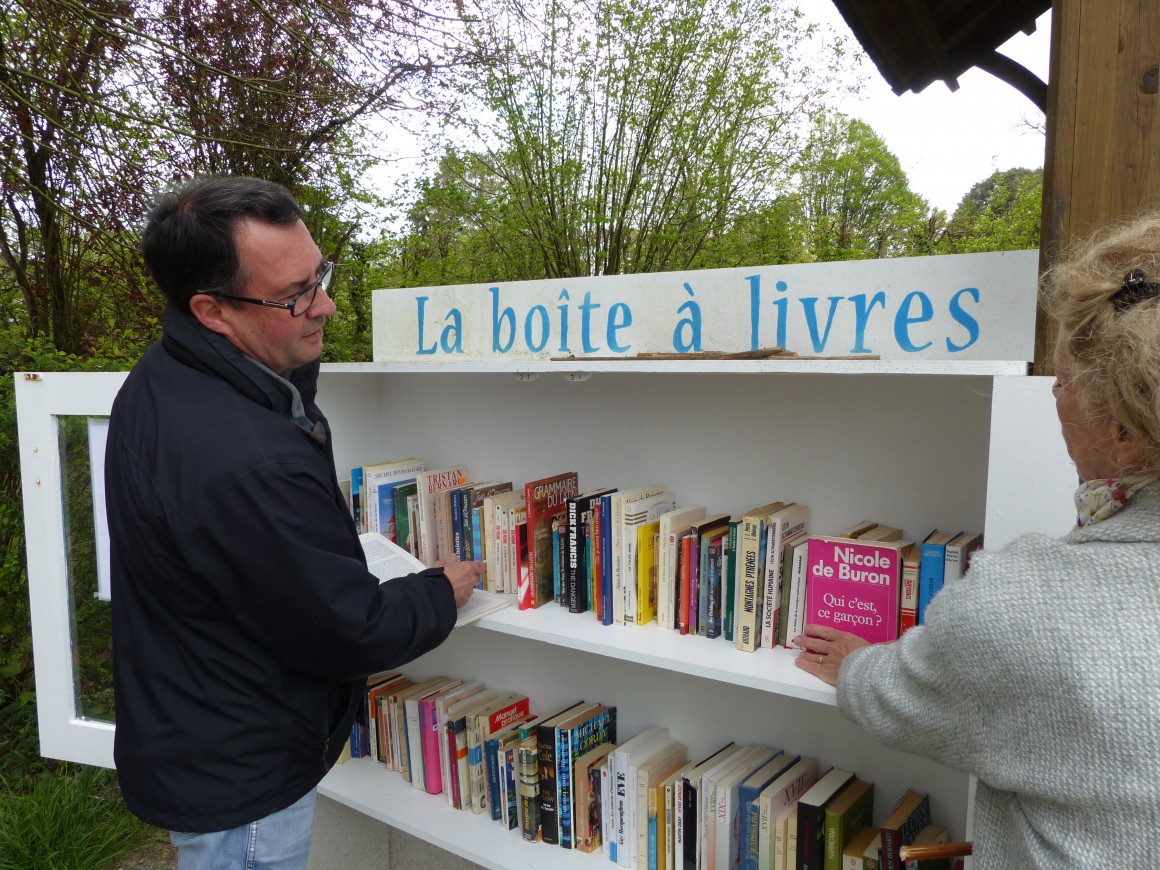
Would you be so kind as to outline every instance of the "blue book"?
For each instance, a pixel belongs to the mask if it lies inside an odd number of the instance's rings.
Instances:
[[[395,493],[396,487],[403,484],[415,482],[415,478],[411,477],[379,485],[377,494],[378,502],[379,531],[394,542],[399,543],[397,531]]]
[[[356,529],[360,534],[366,531],[362,521],[361,496],[361,489],[363,474],[363,467],[352,468],[351,475],[351,509]]]
[[[602,578],[601,587],[602,625],[613,625],[612,577],[611,529],[612,502],[612,492],[601,496],[601,526],[600,530],[602,555],[601,560],[601,574]]]
[[[471,551],[469,561],[481,560],[485,557],[482,542],[482,530],[483,526],[482,507],[471,508],[471,534],[470,538],[471,546]]]
[[[707,572],[706,584],[707,592],[706,632],[705,636],[711,639],[718,637],[721,633],[722,621],[721,616],[722,594],[722,568],[723,536],[714,535],[707,547],[704,564]]]
[[[556,730],[557,748],[556,761],[557,814],[558,822],[557,833],[559,845],[563,848],[574,849],[574,809],[572,773],[576,760],[598,744],[616,742],[616,706],[597,706],[559,725]]]
[[[452,532],[452,549],[457,559],[464,560],[463,537],[463,516],[462,511],[464,490],[460,488],[450,490]]]
[[[800,756],[782,754],[775,757],[744,779],[738,789],[739,822],[738,827],[740,839],[739,846],[740,870],[757,870],[760,826],[760,810],[758,801],[761,791],[783,773],[800,760]]]
[[[926,607],[943,586],[944,578],[946,544],[956,536],[958,532],[948,532],[935,529],[922,541],[919,569],[919,592],[917,616],[918,624],[924,624]]]
[[[488,737],[484,745],[484,761],[487,777],[488,806],[492,820],[499,821],[506,815],[507,803],[501,806],[500,795],[500,778],[504,776],[500,761],[500,745],[502,740],[513,732],[517,732],[529,720],[520,720]],[[507,793],[514,813],[514,782],[513,789]]]

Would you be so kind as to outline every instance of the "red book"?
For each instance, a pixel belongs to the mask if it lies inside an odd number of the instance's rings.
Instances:
[[[539,607],[555,600],[553,584],[551,526],[552,507],[563,503],[567,498],[578,494],[578,473],[571,471],[532,481],[526,482],[524,491],[527,511],[529,580],[529,607]]]
[[[902,551],[902,567],[900,601],[899,630],[900,635],[917,624],[918,591],[921,554],[921,548],[917,545],[912,545]]]
[[[520,610],[536,607],[534,585],[531,581],[530,560],[530,525],[525,521],[517,524],[513,531],[516,544],[515,550],[516,560],[515,572],[517,581],[517,603]]]
[[[695,561],[694,546],[697,536],[691,532],[685,534],[680,541],[680,588],[678,614],[678,630],[681,635],[690,634],[691,607],[693,578],[693,568]]]

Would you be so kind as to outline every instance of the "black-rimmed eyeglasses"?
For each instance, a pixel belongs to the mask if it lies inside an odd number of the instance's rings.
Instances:
[[[286,301],[277,301],[230,294],[215,290],[199,291],[202,293],[241,302],[288,310],[295,317],[304,315],[312,305],[318,290],[322,289],[328,291],[333,277],[335,264],[329,260],[322,264],[318,278],[296,293]]]

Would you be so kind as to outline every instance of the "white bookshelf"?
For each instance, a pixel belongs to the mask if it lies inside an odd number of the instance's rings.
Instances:
[[[578,470],[582,489],[664,481],[683,503],[734,513],[776,498],[810,504],[812,531],[826,532],[868,517],[902,527],[908,538],[919,538],[933,527],[983,528],[998,541],[1033,527],[1059,533],[1066,529],[1066,508],[1049,501],[1033,478],[1016,488],[988,485],[988,473],[1010,476],[1026,465],[1020,452],[1033,448],[1043,478],[1060,478],[1058,457],[1043,462],[1044,445],[1059,437],[1044,380],[1024,377],[1024,362],[882,364],[727,362],[707,364],[682,361],[633,365],[591,362],[562,372],[555,364],[438,366],[365,364],[324,367],[319,398],[334,427],[337,468],[418,454],[432,467],[466,461],[474,476],[523,482],[558,471]],[[415,676],[446,674],[528,692],[538,713],[580,698],[616,705],[622,740],[651,724],[664,724],[700,758],[727,741],[768,744],[852,770],[876,783],[875,818],[881,818],[908,786],[929,792],[934,817],[958,838],[970,837],[969,777],[912,754],[882,748],[839,713],[833,690],[795,668],[789,650],[740,653],[726,640],[686,637],[655,627],[601,627],[592,614],[570,614],[552,604],[530,613],[510,608],[453,633],[446,644],[402,669]],[[45,374],[33,380],[18,374],[22,462],[26,485],[30,568],[43,752],[48,756],[111,765],[112,727],[76,717],[68,642],[67,572],[59,529],[59,474],[51,462],[54,414],[105,415],[123,375]],[[380,764],[360,759],[336,767],[320,786],[325,796],[486,867],[549,868],[602,864],[601,858],[525,841],[488,819],[450,809],[442,798],[422,794]],[[1002,505],[988,500],[988,489],[1001,495]]]
[[[421,454],[431,467],[465,461],[475,477],[523,482],[562,470],[578,470],[581,488],[667,483],[682,504],[705,504],[713,511],[736,513],[776,498],[810,504],[812,530],[830,532],[865,517],[903,527],[908,538],[920,538],[936,525],[981,529],[985,519],[992,390],[997,377],[1024,379],[1025,362],[922,363],[746,361],[616,363],[591,362],[563,372],[557,364],[370,365],[326,368],[319,396],[333,423],[339,469],[398,456]],[[879,746],[839,714],[833,689],[796,668],[789,649],[740,653],[727,640],[685,636],[656,627],[602,627],[592,614],[570,614],[553,603],[531,612],[508,608],[454,634],[445,645],[403,669],[418,676],[445,674],[527,692],[539,713],[580,698],[617,705],[622,740],[651,724],[663,724],[699,758],[726,742],[761,743],[818,757],[823,764],[847,767],[876,782],[876,817],[883,817],[908,786],[930,792],[934,816],[958,838],[969,836],[969,777],[932,762]],[[337,768],[323,783],[323,794],[474,861],[493,867],[555,867],[576,860],[600,864],[600,857],[570,854],[554,846],[528,843],[486,821],[488,847],[481,846],[475,820],[419,795],[426,829],[415,829],[405,782],[378,764]]]

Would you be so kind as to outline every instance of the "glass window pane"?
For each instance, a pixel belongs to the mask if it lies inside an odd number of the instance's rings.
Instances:
[[[111,722],[114,718],[112,676],[111,609],[107,594],[99,594],[101,571],[98,553],[107,551],[107,547],[98,548],[98,528],[103,529],[103,504],[98,518],[94,505],[94,492],[103,501],[103,431],[108,419],[79,416],[58,416],[62,470],[66,565],[68,575],[74,682],[77,712],[81,718]]]

